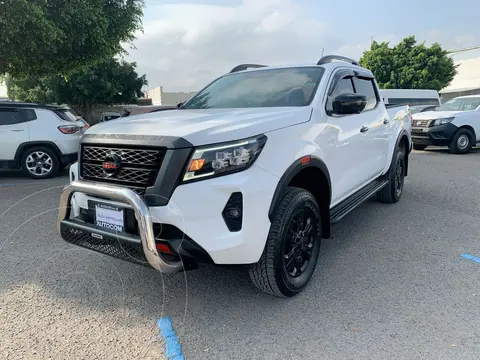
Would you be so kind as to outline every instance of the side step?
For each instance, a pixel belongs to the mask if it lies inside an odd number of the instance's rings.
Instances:
[[[367,200],[388,184],[388,181],[382,179],[377,179],[367,185],[338,204],[333,207],[330,212],[331,223],[337,222],[362,203]]]

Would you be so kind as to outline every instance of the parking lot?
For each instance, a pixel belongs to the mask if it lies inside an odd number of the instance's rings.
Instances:
[[[55,226],[59,194],[68,180],[66,173],[54,179],[38,181],[26,179],[19,173],[0,173],[0,357],[4,359],[162,359],[164,354],[156,323],[161,316],[171,316],[186,359],[480,359],[480,263],[461,257],[466,253],[480,258],[480,148],[467,155],[451,155],[445,150],[429,150],[412,153],[403,198],[394,206],[370,200],[334,226],[332,238],[324,242],[314,278],[305,291],[292,299],[278,299],[259,292],[242,271],[204,266],[192,272],[164,276],[151,270],[69,245],[57,235]]]

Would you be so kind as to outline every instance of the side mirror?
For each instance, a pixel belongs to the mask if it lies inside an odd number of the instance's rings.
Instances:
[[[344,115],[353,114],[358,114],[362,112],[366,106],[367,100],[366,96],[355,94],[341,94],[336,97],[333,101],[332,106],[334,114]]]
[[[179,108],[183,106],[184,102],[181,102],[177,104],[177,108]]]

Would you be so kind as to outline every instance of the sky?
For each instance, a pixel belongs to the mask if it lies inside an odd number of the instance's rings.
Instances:
[[[359,59],[364,51],[369,47],[372,37],[377,41],[390,41],[393,45],[406,36],[415,35],[418,41],[439,42],[445,49],[454,49],[480,45],[480,21],[478,17],[480,6],[479,0],[460,0],[442,3],[437,0],[389,0],[337,1],[303,0],[147,0],[144,13],[143,34],[139,33],[135,42],[135,49],[128,49],[130,55],[128,60],[137,62],[139,73],[147,75],[148,89],[162,85],[165,91],[196,91],[240,63],[290,64],[301,63],[316,63],[322,54],[338,54]],[[458,55],[453,59],[462,59],[480,57],[480,51],[473,51]]]
[[[214,79],[241,63],[287,64],[304,63],[316,63],[322,54],[338,54],[358,59],[369,46],[372,38],[377,41],[390,41],[393,46],[406,36],[415,35],[418,41],[438,42],[447,50],[480,45],[480,4],[478,0],[461,0],[445,2],[430,0],[365,0],[361,1],[349,0],[334,1],[304,0],[146,0],[143,23],[143,33],[138,33],[133,48],[125,47],[129,53],[128,61],[136,61],[138,73],[147,75],[148,89],[163,85],[164,91],[197,91]],[[454,55],[454,59],[480,58],[480,50]]]

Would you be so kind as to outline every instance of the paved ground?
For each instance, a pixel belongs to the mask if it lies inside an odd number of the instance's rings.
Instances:
[[[33,182],[16,174],[0,174],[0,343],[0,358],[9,359],[115,359],[162,359],[162,345],[157,336],[156,321],[162,315],[171,316],[187,359],[480,359],[480,264],[461,258],[460,254],[467,253],[480,257],[480,150],[468,155],[455,156],[442,151],[413,152],[410,172],[401,203],[392,206],[369,201],[336,225],[333,238],[325,242],[314,278],[305,292],[289,300],[273,298],[259,293],[239,271],[207,267],[185,274],[165,276],[131,264],[98,255],[63,243],[55,232],[56,208],[61,187],[67,180],[65,176],[46,181]]]

